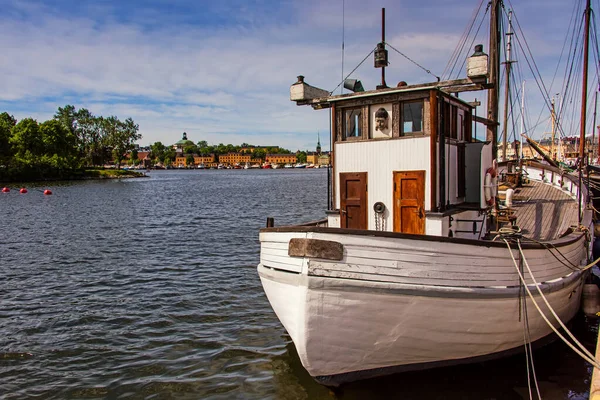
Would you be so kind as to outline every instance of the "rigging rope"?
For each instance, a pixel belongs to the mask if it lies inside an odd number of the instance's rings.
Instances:
[[[349,73],[333,90],[329,92],[331,94],[344,83],[344,81],[362,65],[371,54],[373,54],[376,48],[375,46],[366,57]]]
[[[541,309],[530,290],[518,266],[509,243],[504,237],[503,240],[506,244],[510,255],[520,279],[523,284],[525,289],[533,304],[543,319],[559,338],[586,361],[591,364],[596,368],[600,368],[600,362],[594,358],[588,350],[584,348],[582,344],[574,338],[572,334],[561,321],[550,306],[534,278],[522,252],[521,253],[529,273],[530,274],[535,286],[560,325],[573,339],[578,346],[583,349],[583,352],[566,339],[548,319]]]
[[[435,77],[439,83],[440,77],[434,74],[428,69],[427,69],[403,53],[398,50],[389,43],[387,42],[383,42],[387,45],[394,50],[399,54],[417,66],[422,69],[427,73]]]

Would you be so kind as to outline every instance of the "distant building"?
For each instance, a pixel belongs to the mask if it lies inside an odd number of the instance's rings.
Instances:
[[[227,153],[229,154],[219,155],[219,163],[226,165],[232,165],[245,163],[250,162],[251,158],[251,154],[235,153]]]
[[[203,164],[206,166],[211,165],[215,163],[215,156],[214,154],[202,155],[198,155],[194,154],[194,161],[195,165],[198,165]]]
[[[183,153],[183,151],[185,147],[190,145],[194,145],[194,143],[190,140],[188,140],[186,132],[183,132],[182,139],[177,142],[172,146],[176,151],[178,153]]]
[[[265,162],[267,163],[276,164],[293,164],[297,162],[297,158],[295,154],[267,154],[265,158]]]

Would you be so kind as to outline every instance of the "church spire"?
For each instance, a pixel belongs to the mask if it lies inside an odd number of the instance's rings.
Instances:
[[[320,134],[318,131],[318,141],[316,149],[317,154],[320,155],[321,153],[320,135]]]

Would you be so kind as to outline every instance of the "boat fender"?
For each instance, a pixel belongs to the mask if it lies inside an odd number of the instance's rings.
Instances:
[[[385,211],[386,207],[385,207],[384,203],[380,202],[376,202],[373,207],[375,213],[380,214],[381,214]]]
[[[487,169],[484,182],[484,192],[485,200],[488,205],[492,205],[495,203],[495,199],[497,186],[497,175],[496,170],[492,167]]]

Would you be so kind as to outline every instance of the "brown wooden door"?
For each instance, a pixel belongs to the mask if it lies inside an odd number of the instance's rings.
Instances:
[[[359,173],[340,173],[340,177],[341,225],[342,228],[357,229],[367,229],[367,172]]]
[[[395,172],[393,177],[394,181],[394,231],[398,232],[416,234],[425,234],[424,185],[425,171],[408,171],[406,172]]]

